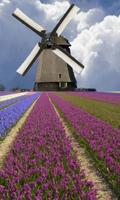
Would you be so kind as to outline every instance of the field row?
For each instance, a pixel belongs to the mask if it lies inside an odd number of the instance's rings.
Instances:
[[[27,97],[30,97],[28,95],[25,95],[17,97],[11,99],[5,100],[0,102],[0,110],[1,110],[13,104],[14,104],[19,101],[23,100]]]
[[[28,94],[28,92],[21,92],[19,93],[14,93],[3,95],[0,96],[0,102],[10,99],[14,99],[12,98],[23,96]],[[30,93],[29,92],[29,94],[30,94]]]
[[[71,92],[68,94],[70,94],[81,97],[85,97],[85,98],[94,100],[106,102],[107,103],[116,104],[120,105],[120,94],[118,93],[119,94],[111,93],[96,92]]]
[[[41,93],[37,93],[30,95],[26,95],[14,98],[10,100],[5,101],[0,103],[1,108],[5,108],[1,110],[0,111],[0,138],[1,138],[5,137],[10,128],[12,127],[28,108],[40,94]],[[3,107],[6,106],[8,107]]]
[[[120,195],[120,130],[115,129],[110,125],[106,124],[105,122],[98,119],[90,114],[86,112],[85,112],[76,106],[70,103],[69,101],[65,100],[59,96],[50,93],[49,96],[50,96],[52,100],[62,113],[65,118],[74,129],[75,135],[74,135],[79,143],[84,146],[89,153],[93,158],[95,162],[95,164],[99,170],[116,193]]]
[[[103,102],[103,101],[99,99],[99,101],[94,99],[90,98],[83,97],[82,93],[80,92],[71,92],[73,93],[68,92],[64,93],[65,92],[61,93],[55,93],[60,96],[65,100],[68,101],[79,108],[88,113],[89,113],[97,118],[102,120],[109,124],[110,124],[114,127],[120,129],[120,104],[112,104],[108,101],[109,102]],[[118,96],[115,94],[113,94],[116,99],[116,101],[118,100]],[[89,96],[90,96],[90,92],[88,93],[85,94]],[[111,94],[105,94],[108,96]],[[98,96],[100,97],[100,93]],[[95,92],[94,97],[96,94]],[[91,95],[92,97],[92,94]]]
[[[14,94],[12,92],[4,91],[0,91],[0,97],[5,95]]]

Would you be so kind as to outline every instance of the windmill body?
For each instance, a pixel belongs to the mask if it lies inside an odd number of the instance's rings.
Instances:
[[[53,30],[52,32],[48,33],[47,34],[45,29],[41,26],[32,20],[27,16],[20,10],[16,9],[13,15],[16,18],[37,34],[42,38],[41,42],[37,44],[36,45],[20,67],[18,68],[17,72],[21,75],[25,75],[26,73],[32,65],[35,60],[39,57],[39,63],[36,69],[36,74],[34,88],[36,90],[42,90],[40,91],[49,90],[72,90],[77,87],[77,85],[75,77],[73,71],[74,70],[78,73],[80,73],[84,67],[84,66],[73,57],[71,56],[70,49],[70,44],[67,39],[61,36],[62,31],[64,30],[67,25],[78,11],[78,9],[75,5],[71,5],[67,12],[65,14]]]
[[[43,50],[39,57],[39,63],[36,69],[35,85],[34,86],[35,90],[42,90],[40,91],[49,90],[72,90],[77,87],[77,85],[75,77],[72,69],[71,66],[70,66],[59,57],[55,54],[49,49],[44,49],[46,50]],[[61,44],[63,43],[59,41],[59,45],[65,50],[69,53],[70,53],[70,49],[69,48],[70,44],[66,40],[66,44]]]

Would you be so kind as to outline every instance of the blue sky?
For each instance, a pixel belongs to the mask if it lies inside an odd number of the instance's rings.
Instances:
[[[120,44],[120,0],[115,1],[111,0],[79,0],[72,1],[64,0],[51,0],[47,1],[31,0],[20,0],[22,1],[14,0],[0,0],[0,42],[1,46],[0,55],[0,83],[3,83],[7,88],[18,87],[32,87],[34,82],[35,74],[35,68],[38,62],[37,60],[31,69],[25,77],[21,77],[16,74],[16,70],[28,55],[37,42],[40,40],[39,37],[11,16],[11,14],[15,9],[17,7],[23,11],[30,17],[35,20],[48,30],[50,31],[52,29],[71,3],[75,3],[80,8],[80,12],[78,14],[67,27],[63,33],[70,41],[72,45],[71,49],[73,56],[74,56],[85,65],[85,69],[81,75],[76,74],[78,85],[80,87],[94,87],[100,90],[120,90],[120,52],[119,48]]]

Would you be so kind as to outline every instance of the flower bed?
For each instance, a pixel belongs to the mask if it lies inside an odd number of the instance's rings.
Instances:
[[[102,120],[109,124],[110,124],[114,127],[120,129],[120,105],[118,104],[114,104],[106,103],[102,101],[98,101],[91,99],[89,99],[85,97],[81,97],[76,95],[73,94],[75,93],[66,92],[68,93],[63,92],[59,93],[56,92],[55,94],[60,96],[65,100],[69,101],[71,103],[84,111],[93,115],[97,118]],[[79,95],[80,92],[78,92],[78,95]]]
[[[4,137],[6,134],[9,128],[11,128],[11,126],[13,126],[22,115],[28,108],[39,95],[39,93],[36,93],[23,100],[12,105],[8,107],[3,109],[4,110],[0,110],[0,137]]]
[[[0,197],[4,199],[10,199],[29,200],[27,199],[44,200],[50,199],[56,200],[60,200],[64,199],[69,200],[77,199],[88,200],[95,200],[96,196],[95,192],[92,187],[92,182],[85,180],[84,172],[80,171],[80,167],[78,163],[74,152],[73,151],[69,138],[66,135],[61,123],[52,106],[47,96],[43,93],[31,112],[26,121],[23,128],[19,132],[17,137],[8,155],[4,166],[0,172]]]
[[[70,92],[69,94],[75,95],[76,96],[85,97],[89,99],[97,100],[98,101],[102,101],[107,103],[120,104],[120,94],[110,93],[96,92]]]
[[[23,96],[15,97],[15,98],[8,100],[7,100],[0,102],[0,110],[13,104],[17,103],[19,101],[23,100],[28,97],[29,97],[29,95],[25,95]]]
[[[75,130],[75,136],[79,142],[83,143],[84,147],[87,149],[94,159],[96,165],[103,175],[107,180],[116,193],[120,195],[120,130],[115,129],[110,125],[109,125],[102,121],[97,119],[93,116],[88,113],[87,113],[76,107],[70,103],[55,95],[51,94],[49,94],[53,101],[58,107],[64,115],[64,116],[69,122]]]
[[[0,91],[0,96],[9,95],[9,94],[13,94],[14,92],[2,91]]]

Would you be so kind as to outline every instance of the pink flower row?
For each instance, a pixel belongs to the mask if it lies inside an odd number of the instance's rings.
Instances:
[[[71,95],[71,94],[76,96],[85,97],[89,99],[93,99],[98,101],[102,101],[107,103],[120,104],[120,94],[109,93],[95,92],[72,92],[68,93]]]
[[[53,101],[59,108],[66,118],[71,124],[74,128],[79,139],[82,137],[86,142],[94,154],[95,155],[97,155],[98,161],[101,166],[99,167],[103,166],[103,172],[107,177],[112,185],[118,193],[120,193],[120,189],[119,191],[120,185],[120,130],[113,128],[112,126],[107,124],[103,121],[95,118],[95,117],[88,113],[83,111],[70,103],[64,100],[60,97],[56,95],[50,94],[49,94]]]

